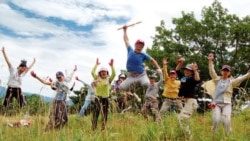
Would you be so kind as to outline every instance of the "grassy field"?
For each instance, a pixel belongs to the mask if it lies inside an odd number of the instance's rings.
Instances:
[[[233,130],[232,134],[226,136],[223,131],[222,125],[220,125],[219,131],[214,134],[211,131],[212,120],[211,119],[211,112],[208,112],[203,115],[195,113],[190,121],[190,123],[192,134],[192,138],[185,134],[179,127],[176,114],[165,115],[161,123],[154,123],[151,118],[147,121],[139,114],[130,113],[128,112],[124,114],[115,113],[109,114],[109,116],[106,131],[101,131],[101,122],[98,123],[98,128],[95,132],[91,130],[91,116],[85,116],[80,121],[76,120],[76,115],[70,115],[68,124],[63,129],[59,131],[44,132],[43,130],[48,120],[48,115],[31,116],[31,123],[30,127],[26,127],[14,128],[7,126],[7,122],[15,122],[25,117],[19,113],[18,115],[9,117],[4,116],[0,116],[0,140],[3,141],[184,141],[188,140],[199,141],[250,141],[250,110],[248,109],[232,117],[232,124]]]

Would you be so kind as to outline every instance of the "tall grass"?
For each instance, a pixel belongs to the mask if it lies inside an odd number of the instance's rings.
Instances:
[[[48,120],[48,115],[39,115],[31,117],[31,126],[29,127],[12,128],[7,126],[7,122],[14,122],[22,119],[24,115],[20,113],[14,116],[0,116],[0,140],[3,141],[185,141],[189,140],[198,141],[250,141],[250,110],[248,109],[232,117],[232,122],[233,132],[229,135],[225,135],[221,124],[217,133],[212,134],[211,129],[212,121],[211,116],[211,112],[208,112],[203,115],[197,113],[193,115],[190,121],[190,125],[192,133],[192,138],[185,134],[179,127],[177,119],[177,114],[164,115],[161,123],[155,123],[152,118],[145,120],[139,113],[137,114],[128,112],[124,114],[114,113],[109,114],[106,131],[101,131],[101,121],[98,122],[98,127],[96,131],[92,131],[91,126],[91,115],[83,117],[80,121],[76,119],[76,115],[69,115],[69,121],[63,129],[59,131],[44,132],[44,128]]]
[[[105,131],[101,131],[101,122],[98,123],[98,127],[96,131],[92,131],[91,126],[91,115],[83,117],[80,121],[76,120],[76,115],[69,115],[69,120],[66,126],[61,131],[56,131],[44,132],[44,128],[48,120],[48,115],[37,115],[31,117],[31,126],[29,127],[12,128],[6,125],[9,122],[14,122],[24,118],[24,114],[20,113],[13,116],[0,116],[0,140],[3,141],[183,141],[187,140],[202,141],[219,141],[223,140],[232,141],[250,141],[250,110],[248,109],[232,117],[232,122],[233,132],[229,135],[225,135],[221,124],[217,133],[212,134],[211,129],[212,121],[211,116],[211,112],[208,112],[203,115],[197,113],[193,115],[192,119],[190,121],[190,125],[192,133],[192,138],[185,134],[179,127],[177,119],[177,114],[165,115],[162,119],[162,123],[155,123],[152,118],[144,119],[139,113],[137,114],[128,112],[124,114],[114,113],[110,113],[107,124],[107,128]]]

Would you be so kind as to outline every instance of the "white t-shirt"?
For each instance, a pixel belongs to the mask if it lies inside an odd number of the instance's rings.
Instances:
[[[10,73],[7,85],[10,87],[19,88],[20,88],[20,87],[22,83],[22,79],[25,75],[27,73],[23,72],[22,74],[18,75],[18,70],[16,68],[12,67],[10,67],[9,70]]]

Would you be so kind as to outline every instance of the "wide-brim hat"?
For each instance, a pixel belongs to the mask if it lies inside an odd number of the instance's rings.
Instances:
[[[193,71],[193,65],[192,64],[188,64],[183,68],[181,69],[186,69],[192,71]]]

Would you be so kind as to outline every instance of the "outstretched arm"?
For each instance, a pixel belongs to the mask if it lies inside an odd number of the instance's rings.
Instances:
[[[52,86],[53,84],[53,82],[48,82],[44,80],[37,76],[35,72],[33,71],[30,72],[32,77],[36,78],[37,80],[46,85],[48,85]]]
[[[34,58],[32,63],[29,65],[25,71],[26,74],[34,65],[36,61],[36,59]]]
[[[210,76],[212,79],[216,79],[218,76],[214,69],[213,58],[214,60],[214,55],[215,54],[211,53],[208,55],[209,65],[209,72]]]
[[[198,70],[198,65],[195,63],[194,62],[192,67],[193,67],[194,74],[194,78],[196,81],[200,81],[200,76]]]
[[[72,72],[67,76],[65,80],[66,82],[70,82],[71,81],[73,76],[75,72],[76,70],[77,72],[77,67],[76,64]]]
[[[129,40],[127,34],[127,28],[126,24],[123,28],[124,33],[123,37],[126,48],[128,48],[129,44]]]
[[[165,81],[167,81],[169,77],[167,69],[167,65],[168,63],[166,58],[164,58],[162,59],[163,69],[163,77]]]
[[[9,68],[13,66],[12,65],[9,60],[5,52],[5,47],[2,47],[2,52],[5,60]]]
[[[154,58],[151,57],[150,62],[152,63],[156,70],[158,74],[161,73],[162,73],[162,71],[157,62]]]
[[[109,80],[110,82],[111,83],[115,77],[116,73],[114,68],[113,65],[114,61],[115,60],[111,59],[109,64],[111,68],[112,72],[109,79],[111,80]]]
[[[97,66],[100,65],[99,59],[97,57],[96,62],[96,63],[91,72],[91,74],[95,81],[95,79],[99,76],[94,72],[96,72]]]

